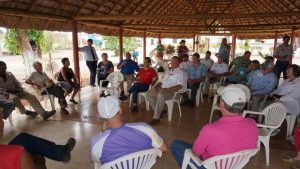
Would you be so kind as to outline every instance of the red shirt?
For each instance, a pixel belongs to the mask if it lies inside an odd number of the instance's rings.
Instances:
[[[20,169],[20,164],[21,156],[24,150],[25,149],[21,146],[15,145],[0,145],[0,169]]]
[[[138,76],[140,79],[140,81],[139,82],[143,84],[148,84],[149,86],[152,82],[153,78],[157,76],[157,75],[156,71],[152,68],[147,69],[143,68],[141,68],[138,74]]]

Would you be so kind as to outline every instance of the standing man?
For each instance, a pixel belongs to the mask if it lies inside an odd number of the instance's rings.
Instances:
[[[88,38],[87,43],[89,45],[79,48],[79,51],[84,53],[84,57],[86,61],[86,63],[89,69],[90,73],[90,86],[94,87],[96,86],[95,83],[96,74],[97,66],[98,57],[95,48],[91,45],[93,45],[93,40]]]
[[[288,44],[290,40],[290,37],[287,35],[286,34],[283,38],[283,44],[279,45],[276,49],[274,55],[274,56],[277,60],[275,66],[275,70],[277,74],[277,75],[279,79],[282,72],[283,72],[283,78],[286,79],[288,78],[287,73],[288,72],[286,72],[292,58],[293,52],[292,46]]]

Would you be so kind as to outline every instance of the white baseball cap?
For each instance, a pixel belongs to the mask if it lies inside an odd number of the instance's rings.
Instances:
[[[227,105],[232,106],[237,103],[244,107],[244,104],[240,104],[242,103],[246,103],[247,97],[245,91],[237,85],[229,85],[225,87],[220,92],[223,100]]]
[[[101,117],[107,119],[114,117],[119,111],[120,107],[119,99],[115,96],[108,96],[104,97],[101,97],[97,105],[98,109],[98,111]]]

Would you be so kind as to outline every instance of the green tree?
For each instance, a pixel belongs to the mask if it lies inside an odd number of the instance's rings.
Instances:
[[[11,54],[15,55],[20,54],[20,50],[17,39],[18,36],[16,30],[14,29],[8,29],[5,35],[5,38],[4,47],[10,51],[11,53]]]
[[[116,56],[119,56],[119,41],[117,36],[103,36],[104,41],[105,45],[105,48],[114,52]],[[128,52],[132,51],[137,48],[141,46],[141,44],[139,44],[138,39],[133,37],[124,37],[123,40],[123,52]]]
[[[27,29],[26,32],[28,36],[30,41],[34,41],[36,43],[37,47],[37,52],[39,57],[41,57],[41,52],[47,52],[49,51],[49,47],[46,42],[43,31],[39,31],[34,29]],[[5,40],[4,47],[8,49],[12,54],[19,54],[21,53],[20,48],[18,42],[18,37],[17,30],[15,29],[8,29],[5,35]]]

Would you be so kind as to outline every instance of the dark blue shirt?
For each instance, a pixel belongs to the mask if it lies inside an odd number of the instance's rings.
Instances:
[[[123,60],[122,60],[120,64],[122,65],[121,69],[121,73],[124,74],[134,74],[134,71],[138,72],[139,71],[139,67],[137,63],[134,61],[130,59],[131,60],[125,60],[127,59]]]

